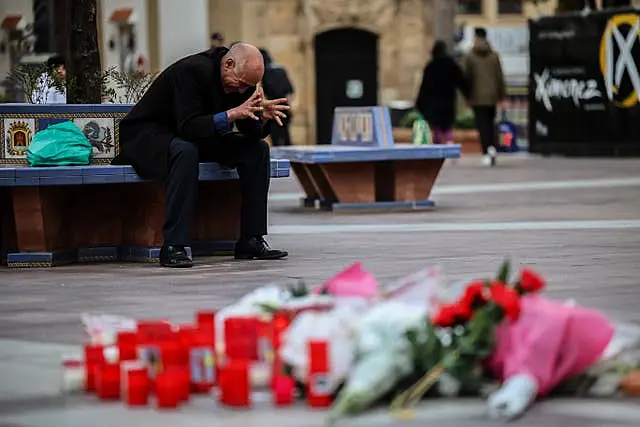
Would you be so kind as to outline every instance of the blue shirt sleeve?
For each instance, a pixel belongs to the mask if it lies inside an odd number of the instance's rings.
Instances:
[[[222,134],[227,133],[231,131],[232,127],[227,117],[226,112],[222,112],[214,115],[213,119],[214,123],[214,127],[217,133]]]

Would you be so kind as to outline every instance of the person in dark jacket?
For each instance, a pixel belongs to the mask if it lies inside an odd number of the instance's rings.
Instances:
[[[293,102],[294,89],[286,71],[282,66],[274,62],[269,52],[262,47],[260,50],[263,56],[265,67],[265,71],[262,82],[265,96],[269,99],[287,98],[289,105]],[[283,119],[283,126],[279,127],[273,127],[271,130],[271,138],[274,146],[287,146],[291,145],[289,126],[292,119],[292,112],[289,110],[285,119]]]
[[[288,252],[271,249],[263,236],[267,234],[267,199],[270,177],[270,158],[269,145],[262,139],[269,134],[271,120],[280,123],[288,106],[285,99],[265,100],[261,89],[256,88],[264,73],[262,56],[257,48],[240,42],[231,49],[220,47],[186,57],[170,66],[160,74],[142,98],[120,123],[120,152],[112,164],[131,164],[141,178],[163,180],[166,184],[166,215],[163,231],[164,242],[160,255],[160,264],[167,267],[191,267],[193,262],[184,249],[190,244],[189,226],[194,208],[198,182],[199,162],[215,161],[238,169],[242,192],[241,236],[235,247],[235,259],[274,259],[286,257]],[[232,131],[234,124],[238,131]]]
[[[431,59],[426,66],[423,73],[423,77],[416,103],[416,108],[423,116],[428,123],[432,131],[434,144],[453,143],[453,126],[457,111],[456,104],[457,90],[461,91],[466,98],[469,93],[469,86],[461,68],[447,52],[447,47],[444,41],[438,39],[433,46]]]

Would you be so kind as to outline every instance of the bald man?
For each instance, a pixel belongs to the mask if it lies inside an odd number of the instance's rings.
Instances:
[[[112,164],[131,164],[141,178],[165,181],[166,187],[166,215],[163,231],[164,242],[160,255],[160,265],[167,267],[190,267],[194,264],[184,249],[190,245],[189,225],[193,214],[198,184],[199,162],[216,162],[237,168],[242,191],[241,236],[235,247],[235,259],[277,259],[286,257],[289,253],[271,248],[264,238],[267,233],[267,197],[270,179],[270,148],[263,138],[269,134],[272,120],[280,125],[287,109],[286,99],[266,100],[257,85],[263,77],[264,69],[262,55],[256,47],[240,42],[230,49],[219,47],[181,59],[163,71],[140,100],[120,123],[120,152]]]

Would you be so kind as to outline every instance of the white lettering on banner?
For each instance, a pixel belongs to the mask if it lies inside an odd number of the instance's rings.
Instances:
[[[614,16],[609,21],[602,37],[600,48],[600,66],[604,79],[607,96],[614,104],[624,108],[631,108],[640,102],[640,77],[636,60],[632,54],[640,33],[640,16],[636,14],[623,14]],[[619,93],[624,74],[628,74],[633,90],[626,96]],[[627,26],[631,27],[625,38],[620,31],[620,26]],[[619,50],[617,61],[614,57],[615,46]],[[616,100],[615,95],[621,95],[625,98]]]
[[[560,79],[551,77],[550,70],[546,69],[540,74],[534,72],[534,78],[536,86],[535,93],[536,101],[541,102],[549,112],[553,111],[552,103],[552,99],[571,99],[578,108],[582,102],[603,96],[597,87],[597,82],[595,79],[579,80],[575,78],[569,79]]]

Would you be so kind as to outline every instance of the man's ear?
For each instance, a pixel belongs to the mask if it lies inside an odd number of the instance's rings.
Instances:
[[[235,62],[233,58],[228,57],[228,58],[225,59],[225,66],[228,68],[233,68],[235,66]]]

